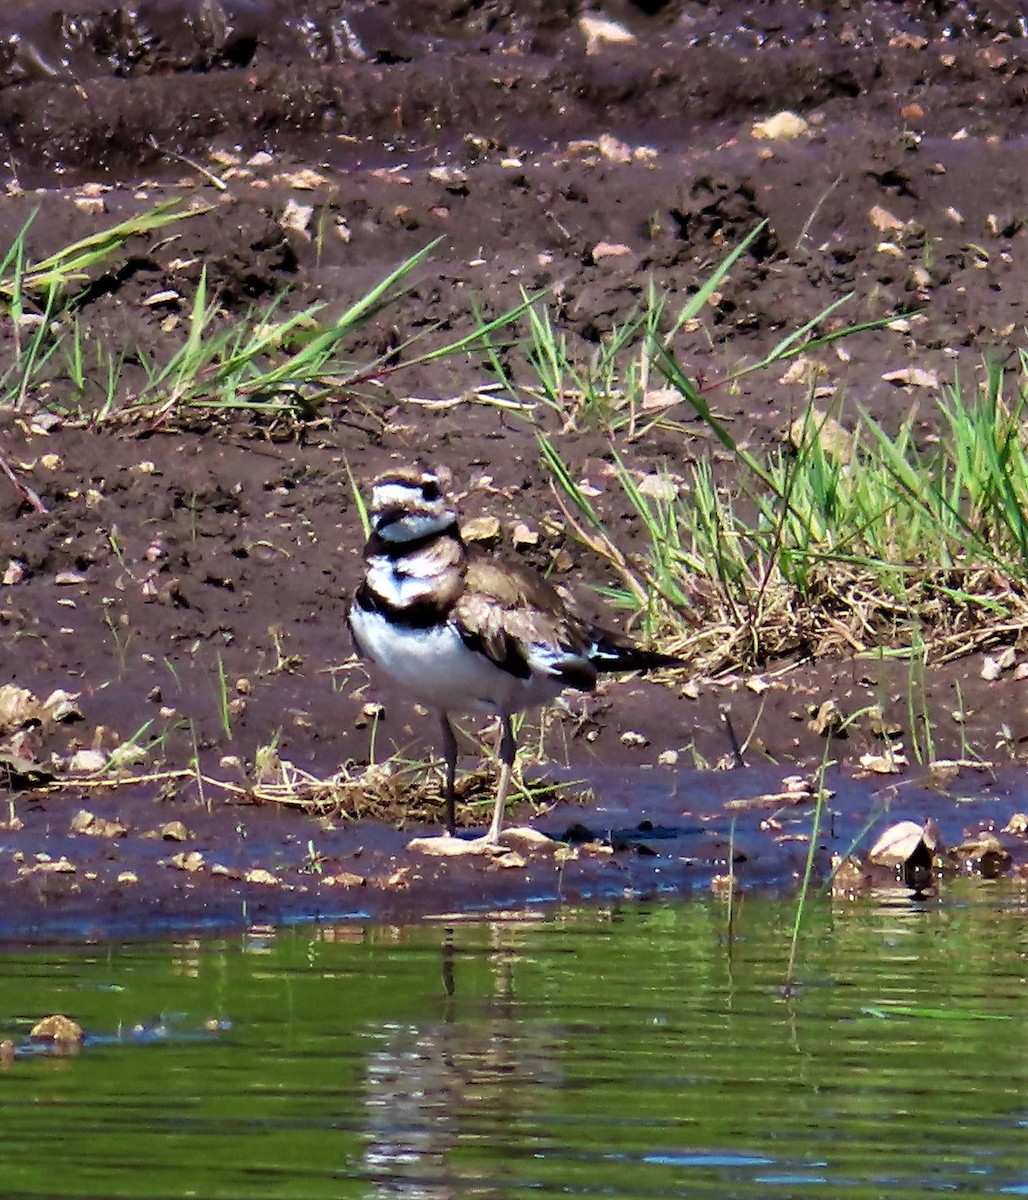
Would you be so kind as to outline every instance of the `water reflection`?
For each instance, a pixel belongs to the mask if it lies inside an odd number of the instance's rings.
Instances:
[[[366,1174],[375,1184],[374,1196],[402,1196],[417,1200],[447,1200],[466,1195],[469,1181],[453,1161],[461,1144],[481,1135],[484,1116],[487,1127],[509,1128],[534,1110],[539,1088],[557,1088],[561,1081],[561,1040],[555,1026],[528,1024],[519,1019],[514,984],[517,963],[524,950],[524,930],[502,923],[489,923],[487,947],[474,951],[487,965],[491,983],[486,996],[470,989],[477,1015],[473,1025],[465,1019],[461,1005],[462,959],[458,930],[447,928],[439,951],[440,988],[445,1000],[440,1018],[400,1025],[385,1024],[368,1032],[377,1045],[368,1053],[365,1101],[368,1115],[368,1142],[365,1153]],[[476,1195],[495,1195],[493,1188],[476,1186]]]
[[[53,1195],[443,1198],[594,1194],[610,1197],[874,1197],[947,1191],[1023,1195],[1028,1062],[1021,1050],[1025,1017],[1025,893],[980,885],[903,905],[819,899],[809,906],[800,940],[797,986],[783,990],[794,905],[745,895],[735,901],[731,939],[722,902],[632,906],[519,919],[401,927],[348,925],[321,929],[252,929],[243,938],[66,950],[23,950],[0,959],[0,1038],[18,1038],[42,1014],[68,1011],[91,1036],[77,1056],[57,1063],[18,1057],[0,1075],[0,1113],[8,1194]],[[131,1044],[113,1035],[135,1028],[161,1030],[161,1037]],[[38,1149],[60,1139],[60,1170]]]

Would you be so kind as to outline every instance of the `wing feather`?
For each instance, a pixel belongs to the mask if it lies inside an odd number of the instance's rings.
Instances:
[[[561,595],[545,580],[513,564],[502,563],[474,553],[469,558],[464,591],[456,603],[454,615],[465,643],[489,658],[495,665],[519,678],[528,678],[534,670],[562,678],[570,686],[589,691],[595,687],[597,672],[587,655],[591,639],[587,628],[567,607]]]

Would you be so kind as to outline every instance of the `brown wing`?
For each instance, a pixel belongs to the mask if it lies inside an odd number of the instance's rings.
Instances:
[[[465,642],[516,677],[527,678],[531,673],[530,657],[545,661],[547,670],[564,678],[569,686],[591,691],[595,684],[597,672],[587,657],[590,641],[586,628],[568,608],[560,595],[547,581],[515,564],[502,563],[481,554],[470,553],[464,589],[453,612]]]

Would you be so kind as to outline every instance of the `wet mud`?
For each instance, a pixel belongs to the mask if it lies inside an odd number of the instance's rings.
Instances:
[[[356,364],[396,348],[395,370],[356,393],[331,397],[306,430],[245,414],[171,422],[90,422],[104,400],[102,372],[87,370],[78,388],[56,362],[48,385],[2,417],[2,449],[16,480],[0,479],[0,633],[6,682],[43,699],[58,687],[76,695],[81,721],[7,723],[1,756],[10,786],[0,857],[4,935],[352,915],[388,916],[704,887],[726,872],[729,800],[780,790],[782,777],[822,761],[827,729],[811,719],[829,698],[851,713],[878,704],[895,734],[859,720],[829,747],[846,820],[836,850],[890,788],[905,817],[942,819],[946,845],[1028,807],[1015,793],[1028,725],[1019,670],[1026,631],[1014,629],[988,653],[1010,652],[1001,678],[982,678],[982,652],[915,677],[905,663],[795,659],[722,678],[615,684],[587,706],[560,710],[521,735],[535,757],[589,783],[594,797],[534,818],[550,834],[583,825],[601,849],[525,853],[525,867],[409,856],[410,820],[336,822],[272,804],[233,804],[170,772],[191,769],[229,781],[252,779],[260,746],[318,777],[376,760],[432,757],[435,724],[368,680],[351,656],[341,614],[360,571],[360,525],[349,482],[416,455],[455,469],[464,517],[499,516],[501,547],[585,594],[612,581],[564,527],[539,458],[535,425],[470,398],[493,379],[484,352],[405,368],[403,343],[414,332],[435,343],[542,291],[569,343],[586,354],[656,286],[679,305],[761,220],[768,223],[696,326],[682,329],[675,351],[697,378],[717,381],[850,292],[840,321],[898,318],[819,362],[819,398],[895,427],[917,407],[920,437],[933,436],[932,401],[948,379],[972,380],[1023,336],[1028,214],[1024,201],[1028,57],[1023,6],[1013,3],[609,3],[602,12],[573,4],[329,3],[325,0],[167,0],[112,6],[81,0],[17,0],[0,14],[0,242],[10,246],[24,225],[33,260],[170,198],[198,210],[189,220],[137,243],[88,281],[78,312],[90,344],[127,347],[126,378],[141,387],[146,373],[137,346],[158,360],[179,345],[191,296],[203,275],[224,329],[286,290],[283,313],[321,302],[331,319],[416,251],[440,238],[404,296],[359,333],[350,349]],[[776,444],[808,401],[811,383],[775,370],[714,392],[720,417],[751,450]],[[611,481],[610,441],[602,429],[578,428],[560,439],[571,468],[598,488],[597,502],[627,555],[643,535]],[[674,429],[655,427],[617,445],[634,472],[718,457],[703,426],[680,408]],[[807,850],[736,814],[746,882],[778,887],[794,882]],[[78,751],[128,747],[122,770],[152,783],[47,792]],[[959,774],[959,806],[917,758],[988,762]],[[899,738],[909,759],[898,776],[853,778]],[[733,760],[724,710],[758,778],[698,769]],[[755,126],[789,109],[806,124],[792,139],[755,136]],[[68,832],[80,809],[125,826],[116,838]],[[607,838],[648,821],[673,833],[664,839]],[[0,344],[11,362],[25,334],[5,315]],[[466,726],[463,764],[480,761],[480,729]],[[1007,834],[1013,874],[1023,862],[1023,835]],[[158,835],[174,819],[190,832],[181,845]],[[514,349],[500,351],[515,378],[527,370]],[[521,523],[539,535],[515,546],[508,534]]]
[[[823,778],[788,777],[768,768],[747,768],[724,773],[607,768],[592,773],[592,795],[581,802],[560,802],[532,821],[533,839],[516,826],[505,833],[500,852],[439,856],[410,848],[412,835],[437,829],[311,817],[283,807],[169,802],[156,806],[149,795],[37,798],[20,806],[23,827],[2,833],[0,941],[151,935],[299,921],[450,919],[566,903],[605,903],[714,892],[722,896],[755,888],[791,894],[805,873],[817,785],[825,788],[810,885],[842,902],[868,895],[901,904],[936,900],[956,878],[976,876],[1024,889],[1028,818],[1014,810],[1024,797],[1021,782],[967,769],[940,777],[923,773],[884,782],[832,771]],[[931,854],[902,850],[902,861],[871,861],[866,830],[930,820],[936,829]]]

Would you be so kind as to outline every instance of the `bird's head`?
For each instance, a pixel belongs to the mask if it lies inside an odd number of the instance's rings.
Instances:
[[[449,472],[442,470],[397,470],[382,475],[373,483],[370,513],[373,533],[390,543],[412,542],[457,528],[457,514],[445,492],[451,480]]]

